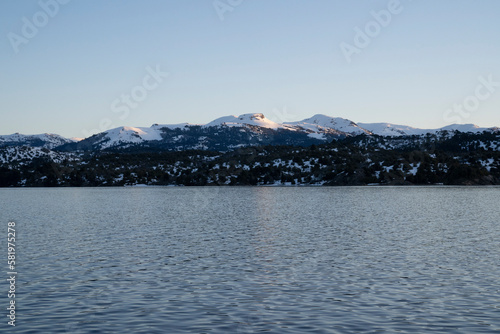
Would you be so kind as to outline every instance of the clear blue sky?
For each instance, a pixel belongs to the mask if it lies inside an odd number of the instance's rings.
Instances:
[[[53,0],[1,0],[0,5],[0,134],[19,132],[29,134],[48,132],[77,137],[111,126],[149,126],[154,123],[207,122],[221,116],[248,113],[262,113],[277,122],[303,119],[318,113],[347,118],[357,122],[389,122],[427,128],[443,127],[453,121],[489,126],[500,125],[500,85],[485,88],[478,77],[500,83],[500,0],[401,0],[385,27],[376,22],[372,12],[388,11],[394,1],[316,0],[186,0],[73,0],[56,8]],[[371,34],[369,45],[355,44],[356,27]],[[358,49],[348,62],[340,46],[348,44]],[[158,67],[169,75],[156,81],[147,75]],[[448,109],[468,102],[469,112]],[[136,99],[126,103],[122,98],[133,93]],[[36,33],[27,27],[35,22]]]

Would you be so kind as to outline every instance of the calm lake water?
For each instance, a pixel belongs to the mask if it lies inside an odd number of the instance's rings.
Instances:
[[[425,333],[490,333],[500,331],[500,187],[308,187],[286,188],[245,187],[205,188],[128,188],[0,189],[0,221],[4,232],[0,244],[6,262],[7,221],[15,220],[17,234],[16,333]],[[4,283],[0,300],[3,317],[0,330],[7,329],[8,284]],[[7,278],[5,262],[1,276]]]

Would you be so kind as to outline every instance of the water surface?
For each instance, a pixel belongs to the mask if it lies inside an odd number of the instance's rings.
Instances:
[[[500,187],[308,187],[286,188],[247,187],[201,188],[132,188],[0,189],[1,221],[6,232],[8,219],[15,221],[18,234],[17,333],[23,333],[352,333],[490,333],[500,331],[500,223]],[[2,293],[0,302],[7,307],[7,295]],[[1,246],[6,256],[6,238],[2,237]],[[1,328],[8,327],[5,315]]]

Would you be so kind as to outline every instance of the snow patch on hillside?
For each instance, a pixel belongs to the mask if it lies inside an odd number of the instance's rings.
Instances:
[[[48,158],[56,163],[60,163],[66,160],[70,160],[80,159],[76,154],[70,153],[55,152],[48,149],[39,147],[17,146],[13,146],[0,149],[0,163],[20,163],[18,164],[30,163],[33,159],[38,158]]]

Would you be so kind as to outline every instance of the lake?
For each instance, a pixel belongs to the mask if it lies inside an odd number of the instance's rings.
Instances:
[[[33,188],[0,190],[2,235],[0,245],[6,262],[7,256],[7,222],[16,222],[16,333],[424,333],[491,333],[500,330],[500,187],[442,187],[224,187]],[[0,328],[7,329],[8,283],[4,283],[0,303],[4,315]],[[5,261],[1,278],[8,278]]]

